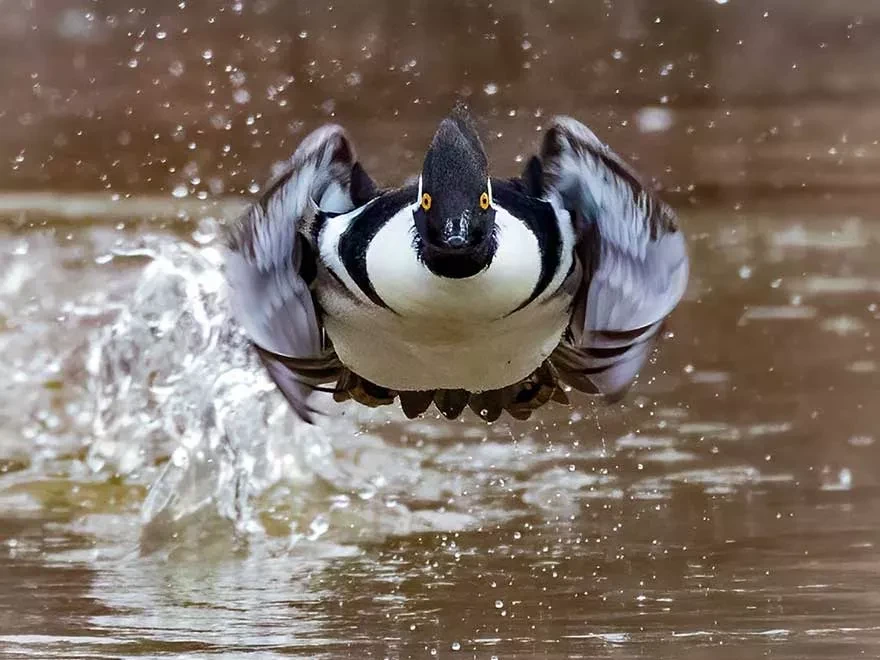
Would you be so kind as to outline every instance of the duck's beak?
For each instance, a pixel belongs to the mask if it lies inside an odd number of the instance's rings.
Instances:
[[[444,225],[441,235],[441,239],[445,246],[451,250],[459,250],[468,247],[472,234],[469,218],[467,213],[463,213],[459,218],[447,219]]]

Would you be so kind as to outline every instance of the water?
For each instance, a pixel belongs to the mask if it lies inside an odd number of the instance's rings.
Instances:
[[[65,0],[57,5],[7,1],[0,30],[2,109],[0,185],[0,471],[0,657],[495,658],[845,659],[880,656],[880,446],[878,442],[876,325],[880,314],[880,224],[876,213],[878,6],[869,0],[753,3],[620,0],[592,5],[566,0],[537,5],[456,1],[448,12],[429,2],[335,7],[301,3],[158,0],[143,8],[115,0],[93,9]],[[329,414],[314,428],[295,421],[227,314],[217,232],[313,124],[331,119],[349,127],[371,174],[391,183],[415,171],[435,122],[458,94],[471,99],[499,174],[512,174],[532,148],[547,115],[567,111],[586,121],[660,184],[678,209],[690,241],[693,279],[657,355],[625,402],[607,408],[575,395],[573,407],[550,405],[530,422],[424,419],[409,422],[396,410],[366,410],[319,400]]]
[[[696,277],[657,359],[626,403],[606,410],[581,397],[574,408],[552,407],[536,422],[407,421],[398,412],[335,408],[318,429],[298,425],[262,374],[241,335],[227,321],[214,220],[44,223],[3,232],[1,351],[9,372],[2,391],[1,645],[12,656],[64,657],[229,653],[267,657],[464,657],[739,657],[750,656],[848,658],[880,648],[877,514],[880,509],[873,395],[877,367],[870,330],[876,320],[880,270],[873,255],[880,226],[854,218],[686,212]]]

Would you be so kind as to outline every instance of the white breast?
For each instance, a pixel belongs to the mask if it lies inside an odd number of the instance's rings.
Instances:
[[[460,279],[443,278],[434,274],[418,259],[413,243],[415,231],[412,208],[408,207],[396,214],[376,235],[367,252],[367,271],[376,292],[392,310],[405,317],[448,318],[474,323],[500,318],[511,312],[528,299],[540,277],[541,261],[537,238],[521,222],[502,209],[496,211],[497,251],[489,267],[472,277]]]
[[[387,222],[370,243],[366,257],[367,271],[375,291],[393,312],[371,304],[351,279],[338,259],[338,238],[353,219],[343,216],[330,219],[322,234],[320,249],[322,261],[336,272],[357,299],[337,293],[332,282],[318,283],[318,300],[324,312],[324,325],[342,362],[358,374],[378,384],[398,390],[453,388],[481,391],[505,387],[531,374],[554,349],[568,323],[569,296],[554,295],[573,259],[573,233],[563,231],[563,260],[546,294],[519,311],[511,313],[530,297],[541,274],[541,257],[536,236],[504,209],[496,207],[497,251],[489,267],[472,277],[456,280],[435,276],[417,257],[413,244],[415,233],[412,207],[406,207]]]

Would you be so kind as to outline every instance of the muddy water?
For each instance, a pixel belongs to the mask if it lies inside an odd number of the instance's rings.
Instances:
[[[452,3],[446,12],[427,2],[328,7],[296,2],[157,1],[147,6],[6,0],[0,34],[3,58],[0,144],[9,164],[0,171],[0,448],[0,656],[49,658],[183,657],[422,658],[845,658],[880,657],[880,462],[876,331],[880,308],[880,222],[876,204],[878,10],[871,1],[659,2]],[[548,407],[532,422],[408,421],[393,410],[365,411],[321,401],[329,414],[317,428],[298,425],[263,374],[240,333],[228,322],[216,231],[309,127],[331,118],[348,126],[376,178],[394,182],[415,169],[433,125],[457,95],[471,99],[499,174],[513,173],[549,112],[570,112],[586,120],[660,185],[680,209],[694,261],[691,286],[655,359],[624,403],[607,408],[578,397],[572,407]]]
[[[423,420],[411,423],[394,413],[365,414],[327,404],[333,415],[317,430],[302,428],[291,419],[226,318],[211,222],[94,222],[4,232],[2,352],[9,371],[2,390],[3,443],[0,644],[10,656],[64,657],[216,653],[260,657],[727,657],[848,658],[880,650],[880,549],[875,350],[873,340],[880,269],[874,256],[880,225],[855,217],[687,213],[696,277],[655,363],[626,403],[606,410],[581,397],[573,408],[555,407],[532,423]]]

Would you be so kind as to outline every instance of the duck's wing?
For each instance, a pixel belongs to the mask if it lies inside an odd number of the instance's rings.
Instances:
[[[342,213],[357,207],[375,193],[375,186],[357,162],[352,144],[341,126],[329,125],[318,129],[306,137],[289,160],[283,172],[268,185],[264,193],[230,228],[227,235],[226,276],[229,284],[233,315],[250,337],[269,373],[296,413],[307,421],[312,421],[313,409],[307,404],[308,396],[316,384],[330,381],[342,370],[334,353],[325,351],[320,315],[309,287],[316,271],[315,254],[309,240],[312,222],[319,211]]]
[[[577,255],[583,270],[570,327],[570,340],[562,344],[553,358],[563,380],[580,389],[613,397],[625,392],[648,357],[665,318],[673,309],[685,293],[688,277],[688,260],[685,240],[672,209],[645,187],[627,163],[609,149],[583,124],[566,116],[554,119],[545,135],[540,156],[529,163],[523,177],[526,185],[569,212],[578,231]]]

